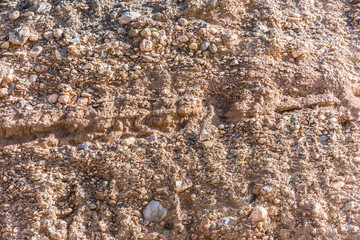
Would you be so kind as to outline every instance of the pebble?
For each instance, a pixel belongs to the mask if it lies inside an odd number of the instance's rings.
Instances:
[[[33,74],[29,76],[28,81],[31,83],[35,83],[38,78],[38,76],[34,74]]]
[[[49,96],[48,97],[48,102],[51,104],[55,104],[56,103],[58,99],[58,95],[57,94],[53,94]]]
[[[34,57],[38,57],[43,51],[44,50],[43,47],[39,46],[34,46],[36,47],[33,47],[29,53],[29,56]]]
[[[343,207],[340,209],[343,211],[350,211],[357,207],[358,205],[355,201],[351,201],[346,203],[345,203]]]
[[[15,33],[11,33],[9,39],[10,43],[14,44],[15,45],[22,45],[29,39],[30,35],[30,31],[28,27],[21,27],[16,29]]]
[[[218,50],[215,44],[211,44],[208,48],[208,49],[211,53],[215,54]]]
[[[36,12],[39,13],[45,13],[50,11],[52,7],[51,4],[50,4],[46,2],[41,2],[37,4],[36,7]]]
[[[145,38],[148,37],[152,36],[150,35],[152,34],[150,29],[148,28],[144,28],[146,29],[143,29],[140,33],[141,36]]]
[[[195,43],[191,43],[189,46],[190,49],[193,50],[197,50],[198,49],[198,45]]]
[[[7,83],[11,83],[13,81],[14,77],[13,73],[13,69],[6,67],[2,67],[0,64],[0,84],[4,79]]]
[[[130,137],[125,139],[122,141],[122,144],[125,146],[130,146],[134,144],[135,144],[136,140],[134,137]]]
[[[178,19],[178,21],[179,25],[184,26],[186,26],[188,24],[188,20],[184,18],[182,18]]]
[[[45,65],[38,65],[35,67],[35,71],[40,73],[45,72],[47,72],[49,69],[49,67]]]
[[[202,51],[206,51],[209,47],[211,44],[212,43],[206,41],[202,43],[200,48]]]
[[[264,34],[262,35],[260,35],[259,38],[261,41],[266,42],[269,40],[267,36]]]
[[[79,98],[76,102],[77,105],[82,106],[86,106],[88,103],[88,98],[84,97],[80,97],[82,98]]]
[[[143,52],[150,52],[152,50],[153,44],[150,40],[146,39],[143,39],[140,43],[140,50]]]
[[[0,98],[6,97],[8,94],[8,89],[6,88],[0,88]]]
[[[237,60],[233,60],[230,64],[230,66],[235,66],[239,64],[239,61]]]
[[[91,147],[92,144],[89,142],[85,142],[81,144],[80,147],[81,148],[85,150],[90,148],[88,147]]]
[[[232,217],[224,217],[226,218],[222,218],[219,223],[221,225],[226,226],[230,226],[236,224],[237,220],[236,218]]]
[[[120,16],[120,17],[118,21],[121,24],[128,24],[130,22],[135,20],[135,19],[140,17],[141,15],[140,13],[136,12],[126,12],[124,13]]]
[[[204,141],[203,144],[203,148],[205,149],[209,149],[214,146],[215,143],[213,141],[209,140],[208,141]]]
[[[94,66],[90,63],[85,64],[82,68],[82,70],[91,70],[93,67]]]
[[[34,42],[38,41],[39,37],[37,34],[32,34],[34,33],[30,34],[29,39],[30,41]]]
[[[159,201],[151,200],[149,203],[146,207],[143,212],[143,217],[144,215],[145,220],[152,222],[159,222],[165,218],[167,214],[167,210],[163,207]]]
[[[312,215],[313,213],[314,218],[319,218],[323,220],[327,220],[328,218],[327,214],[325,212],[320,203],[315,203],[312,210]]]
[[[1,49],[5,49],[5,50],[9,48],[10,44],[8,41],[6,41],[2,43],[0,47]]]
[[[301,56],[306,54],[308,52],[304,49],[297,49],[299,50],[295,50],[291,53],[293,57],[293,58],[297,58]]]
[[[131,29],[128,34],[128,35],[130,38],[134,38],[138,36],[139,36],[139,30],[137,29]]]
[[[324,135],[322,136],[320,136],[319,139],[321,142],[326,142],[328,139],[328,137]]]
[[[16,10],[12,12],[9,14],[9,18],[12,22],[13,21],[20,17],[20,12]]]
[[[268,216],[268,212],[267,211],[264,207],[259,206],[255,208],[250,215],[249,218],[252,221],[261,222],[265,220]]]
[[[58,102],[63,104],[67,104],[68,103],[70,99],[69,95],[62,95],[58,98]]]
[[[55,29],[53,33],[53,36],[56,38],[60,38],[62,36],[63,32],[63,30],[61,29]]]

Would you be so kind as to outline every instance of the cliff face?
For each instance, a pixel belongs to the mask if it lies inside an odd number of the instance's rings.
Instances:
[[[0,239],[287,239],[359,239],[360,230],[358,182],[360,155],[358,148],[360,96],[358,15],[359,3],[355,1],[290,0],[286,1],[264,0],[122,1],[0,1]]]

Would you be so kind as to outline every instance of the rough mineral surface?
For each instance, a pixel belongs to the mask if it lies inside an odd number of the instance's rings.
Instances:
[[[356,0],[249,0],[120,1],[100,0],[85,1],[54,0],[0,0],[0,240],[18,239],[45,240],[51,239],[92,240],[172,239],[310,240],[314,239],[353,240],[360,239],[360,29],[360,2]]]

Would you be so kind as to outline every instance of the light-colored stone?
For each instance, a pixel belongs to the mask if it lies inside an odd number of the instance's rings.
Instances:
[[[306,54],[307,54],[307,51],[304,49],[297,49],[299,50],[295,50],[291,53],[293,57],[293,58],[297,58]]]
[[[149,203],[146,207],[143,212],[143,217],[144,215],[145,220],[152,222],[159,222],[163,220],[166,216],[167,214],[167,210],[163,207],[159,201],[151,200]]]
[[[255,208],[252,212],[249,217],[250,220],[253,221],[260,222],[265,221],[268,216],[268,212],[267,211],[264,207],[259,206]]]
[[[325,212],[320,203],[315,203],[313,207],[312,212],[314,219],[318,219],[317,218],[324,220],[327,220],[328,218],[327,214]]]
[[[38,41],[39,37],[37,34],[32,33],[31,35],[30,33],[29,40],[33,42],[34,42]]]
[[[43,51],[44,50],[43,47],[39,46],[34,46],[36,47],[33,47],[29,53],[29,56],[34,57],[38,57]]]
[[[20,17],[20,12],[16,10],[12,12],[9,14],[9,18],[12,22],[13,21]]]
[[[0,98],[6,97],[8,94],[8,89],[6,88],[0,88]]]
[[[78,105],[82,106],[86,106],[88,103],[88,98],[84,97],[82,97],[78,99],[76,103]]]
[[[133,21],[137,18],[141,16],[141,14],[137,12],[127,12],[123,13],[120,17],[118,21],[121,24],[127,24],[132,21]]]
[[[134,137],[130,137],[125,139],[122,141],[122,144],[126,146],[130,146],[134,144],[135,144],[136,140]]]
[[[45,65],[38,65],[35,67],[35,71],[39,73],[47,72],[49,69],[49,67]]]
[[[198,49],[198,45],[195,43],[191,43],[189,46],[190,49],[193,50],[197,50]]]
[[[3,49],[7,50],[9,48],[10,44],[8,41],[6,41],[1,44],[1,49]]]
[[[10,83],[13,82],[14,78],[13,69],[5,66],[1,66],[0,64],[0,84],[3,81],[8,82],[6,83]]]
[[[49,96],[48,97],[48,102],[51,104],[55,104],[58,100],[58,95],[57,94],[53,94]]]
[[[188,20],[184,18],[182,18],[178,19],[178,21],[179,25],[184,26],[186,26],[188,24]]]
[[[141,36],[147,38],[145,37],[150,37],[151,35],[151,30],[148,28],[144,28],[146,29],[143,29],[140,33]]]
[[[58,98],[58,102],[63,104],[67,104],[68,103],[70,99],[69,95],[62,95]]]
[[[82,68],[82,70],[89,70],[93,69],[93,65],[90,63],[85,64]]]
[[[140,50],[143,52],[148,52],[152,50],[153,44],[150,40],[146,39],[143,39],[140,44]]]
[[[60,38],[62,36],[63,32],[63,30],[61,29],[55,29],[53,33],[53,36],[56,38]]]

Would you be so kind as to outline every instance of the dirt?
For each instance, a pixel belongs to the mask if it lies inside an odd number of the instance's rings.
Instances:
[[[359,125],[360,89],[359,0],[256,0],[110,1],[78,1],[0,0],[0,239],[71,239],[109,240],[114,239],[223,239],[260,240],[360,239]]]

